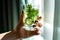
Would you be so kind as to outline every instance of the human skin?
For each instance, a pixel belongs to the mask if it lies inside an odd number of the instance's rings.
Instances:
[[[24,29],[23,27],[25,27],[24,22],[24,14],[23,12],[20,16],[19,22],[18,23],[15,29],[10,32],[4,36],[1,40],[23,40],[20,38],[25,38],[30,37],[34,35],[39,35],[38,31],[40,30],[35,28],[35,30],[33,31],[29,31]]]

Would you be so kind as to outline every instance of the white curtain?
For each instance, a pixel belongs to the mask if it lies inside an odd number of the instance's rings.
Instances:
[[[39,9],[39,16],[42,16],[44,12],[44,0],[28,0],[28,4],[32,4],[33,7]]]
[[[54,25],[53,27],[54,21],[54,12],[55,4],[55,0],[44,0],[44,38],[47,40],[53,40],[53,29]]]
[[[54,31],[53,36],[53,40],[60,40],[60,0],[55,0],[55,10],[54,21]]]
[[[46,31],[44,31],[46,40],[60,40],[60,0],[45,0],[44,3],[45,1],[44,6],[44,11],[45,9],[44,17],[44,21],[48,23],[46,24],[50,24],[51,25],[46,27],[48,28],[44,30]]]

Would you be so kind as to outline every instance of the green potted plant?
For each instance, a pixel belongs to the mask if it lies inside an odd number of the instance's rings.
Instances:
[[[39,10],[35,8],[30,4],[28,4],[25,10],[25,15],[27,16],[25,20],[25,23],[30,26],[31,25],[33,24],[35,20],[37,20],[38,15],[39,11]]]

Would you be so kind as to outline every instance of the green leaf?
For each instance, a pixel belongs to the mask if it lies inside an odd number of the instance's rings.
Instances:
[[[28,4],[25,10],[25,15],[26,13],[27,17],[25,20],[25,23],[29,25],[33,24],[35,20],[37,20],[38,15],[39,11],[38,9],[32,8],[34,7],[30,4]]]

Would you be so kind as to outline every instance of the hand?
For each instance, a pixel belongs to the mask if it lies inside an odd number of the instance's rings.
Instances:
[[[24,38],[29,37],[34,35],[38,35],[39,33],[38,34],[39,29],[34,28],[36,29],[33,31],[29,31],[24,29],[23,27],[25,26],[24,23],[24,14],[22,14],[21,13],[19,22],[16,28],[17,33],[20,38]]]
[[[39,29],[37,27],[33,27],[36,29],[33,31],[29,31],[24,29],[23,27],[25,26],[24,23],[24,14],[21,14],[20,17],[19,22],[16,27],[16,29],[15,29],[9,33],[4,36],[1,40],[17,40],[21,38],[25,38],[30,37],[34,35],[38,35],[39,33],[38,34]]]

